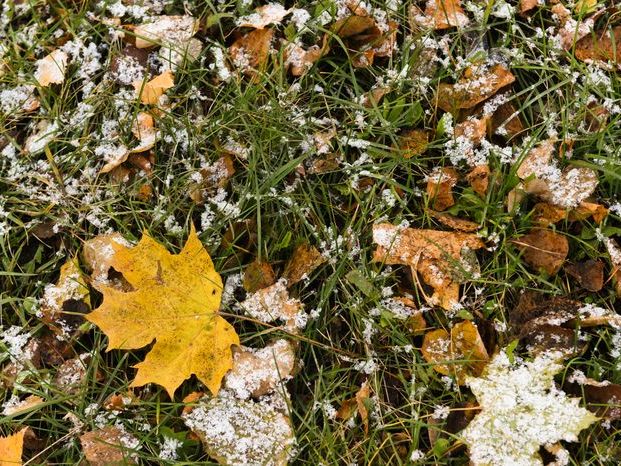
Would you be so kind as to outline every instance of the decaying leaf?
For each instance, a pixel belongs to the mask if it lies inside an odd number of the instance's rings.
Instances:
[[[299,300],[290,297],[285,284],[284,280],[279,280],[273,285],[259,290],[255,293],[251,294],[247,299],[240,304],[241,309],[251,317],[263,322],[267,323],[279,320],[285,323],[288,330],[296,332],[305,327],[307,318],[306,314],[301,309],[301,304]]]
[[[430,303],[439,305],[445,309],[450,310],[459,300],[459,284],[463,278],[462,274],[455,273],[461,263],[463,247],[475,250],[485,246],[481,239],[474,234],[407,228],[402,228],[388,224],[375,224],[373,228],[373,240],[378,246],[373,255],[374,261],[383,261],[388,264],[401,264],[410,266],[414,275],[420,273],[424,281],[434,289],[434,295],[427,299]]]
[[[41,320],[61,338],[68,339],[73,336],[84,321],[83,315],[90,311],[90,301],[89,292],[83,275],[79,268],[77,256],[68,261],[61,267],[60,276],[56,285],[50,284],[45,287],[44,294],[41,300]]]
[[[226,374],[223,384],[225,388],[231,391],[238,399],[246,399],[250,397],[258,398],[274,391],[280,382],[288,380],[294,372],[296,365],[296,359],[294,347],[289,340],[280,339],[272,342],[260,349],[242,348],[234,350],[232,369]]]
[[[602,261],[588,260],[584,262],[570,264],[565,267],[565,271],[570,275],[576,279],[581,287],[587,290],[596,292],[601,290],[603,288],[604,272],[603,274],[604,265]]]
[[[130,153],[136,153],[143,152],[150,149],[154,146],[156,140],[157,132],[154,127],[153,117],[147,113],[141,111],[137,116],[132,128],[132,133],[140,142],[138,146],[131,149]]]
[[[597,7],[599,0],[576,0],[574,7],[574,13],[578,15],[587,15],[597,11]]]
[[[139,464],[134,453],[139,444],[139,440],[131,434],[120,427],[112,426],[107,426],[103,428],[85,433],[79,437],[85,457],[91,466],[104,466],[132,464]]]
[[[611,274],[613,278],[615,286],[615,289],[617,296],[621,297],[621,249],[616,242],[612,239],[606,238],[605,244],[613,267]]]
[[[450,112],[461,109],[466,109],[471,108],[491,97],[497,93],[501,88],[507,86],[515,81],[515,77],[503,64],[497,64],[488,70],[486,69],[476,70],[470,69],[464,75],[458,83],[454,84],[441,83],[438,89],[437,98],[437,106],[446,111]]]
[[[532,149],[528,152],[517,169],[516,173],[522,180],[532,176],[539,176],[543,175],[550,164],[555,151],[555,139],[548,139]]]
[[[179,255],[172,255],[145,232],[140,242],[134,247],[129,248],[113,241],[109,243],[115,251],[109,264],[133,286],[133,291],[126,292],[98,282],[93,284],[104,295],[103,304],[85,317],[97,325],[109,338],[108,349],[137,349],[155,343],[143,362],[135,366],[138,370],[135,379],[130,386],[134,387],[153,382],[163,386],[171,397],[184,380],[195,374],[214,395],[218,392],[223,375],[232,367],[231,345],[239,345],[239,339],[233,327],[217,314],[221,299],[222,283],[220,276],[215,270],[212,261],[192,227],[188,240]]]
[[[461,6],[461,0],[427,0],[424,14],[417,6],[412,6],[410,10],[410,17],[413,22],[423,27],[438,30],[453,27],[463,27],[469,24],[469,20]]]
[[[0,437],[0,466],[22,466],[22,459],[24,436],[26,432],[27,428],[24,428],[16,433],[5,437]]]
[[[408,159],[423,153],[428,145],[430,136],[429,131],[422,129],[407,129],[398,136],[398,149],[404,158]]]
[[[288,462],[288,458],[295,441],[295,436],[289,419],[269,403],[264,401],[241,400],[230,397],[219,396],[211,398],[203,398],[196,401],[192,409],[185,412],[182,416],[187,427],[199,437],[208,455],[223,465],[262,465],[285,466]]]
[[[476,403],[468,402],[460,402],[451,408],[449,413],[445,420],[438,419],[432,416],[426,421],[431,425],[428,431],[431,446],[434,446],[439,439],[448,439],[459,432],[466,428],[480,409]]]
[[[615,26],[612,31],[607,28],[598,33],[588,34],[577,41],[575,48],[575,57],[584,61],[590,60],[597,61],[609,61],[618,65],[620,60],[619,53],[619,44],[621,44],[621,26]]]
[[[571,222],[584,220],[592,217],[595,222],[600,223],[608,214],[608,209],[599,204],[583,201],[574,209],[569,210],[544,202],[537,203],[533,208],[533,221],[543,226],[554,224],[564,220]]]
[[[245,290],[250,293],[256,292],[260,289],[273,285],[277,280],[272,267],[269,263],[263,260],[257,259],[249,264],[244,273],[243,285]]]
[[[599,417],[612,421],[621,419],[621,385],[615,384],[608,381],[599,382],[595,380],[588,378],[580,371],[576,371],[565,380],[563,388],[566,392],[575,396],[583,396],[588,409]]]
[[[42,59],[36,62],[37,68],[34,74],[36,81],[42,86],[46,87],[52,84],[60,84],[64,82],[68,56],[63,50],[57,49]]]
[[[367,381],[365,381],[356,393],[354,398],[348,399],[343,402],[337,411],[336,416],[338,419],[348,420],[353,416],[351,415],[359,414],[362,421],[365,434],[368,434],[369,420],[369,415],[368,410],[364,402],[370,398],[371,389]]]
[[[230,46],[229,51],[233,63],[237,69],[250,76],[254,76],[257,71],[262,71],[266,65],[270,50],[271,42],[274,34],[274,30],[270,28],[256,29],[242,36],[238,39]]]
[[[439,211],[443,211],[455,204],[452,192],[452,187],[457,183],[458,177],[457,172],[452,168],[442,168],[433,172],[428,179],[426,191],[430,200],[429,202],[432,207]]]
[[[218,188],[225,188],[236,171],[232,154],[225,153],[214,162],[202,168],[199,173],[201,181],[191,186],[190,196],[192,200],[199,204],[204,203],[205,197],[216,192]]]
[[[28,154],[35,154],[43,151],[48,144],[54,140],[58,127],[46,119],[42,119],[36,124],[34,133],[29,135],[24,142],[24,152]]]
[[[478,331],[477,326],[469,321],[464,321],[454,325],[450,333],[443,329],[439,329],[426,333],[421,350],[426,361],[435,365],[431,366],[438,372],[445,375],[454,374],[458,384],[464,384],[467,375],[480,376],[489,360],[489,356]]]
[[[143,104],[152,105],[157,104],[160,98],[164,93],[167,90],[174,86],[174,78],[172,72],[168,70],[145,83],[139,80],[132,82],[137,95]]]
[[[153,47],[161,44],[168,45],[177,46],[181,44],[187,44],[194,34],[198,31],[199,25],[199,21],[191,16],[168,16],[164,15],[155,18],[152,22],[140,25],[134,28],[135,40],[135,46],[140,49]]]
[[[479,229],[482,226],[478,223],[463,219],[458,218],[450,215],[434,211],[430,209],[426,209],[425,211],[428,215],[437,220],[441,223],[455,230],[466,232],[473,232]]]
[[[539,0],[520,0],[520,13],[522,16],[526,16],[531,13],[532,10],[536,8],[539,4]]]
[[[570,398],[561,390],[553,389],[553,376],[564,369],[553,352],[537,356],[532,362],[523,362],[513,365],[504,350],[493,358],[480,378],[468,377],[467,384],[476,397],[482,409],[459,436],[467,444],[471,461],[474,466],[488,466],[497,464],[526,465],[544,465],[538,453],[540,446],[560,441],[577,441],[579,432],[599,419],[583,407],[579,407],[579,398]]]
[[[528,234],[512,242],[522,251],[522,257],[527,264],[536,271],[543,271],[549,275],[553,275],[558,271],[565,260],[569,251],[569,244],[566,236],[550,230],[542,229],[534,229]]]
[[[465,121],[455,125],[454,133],[455,141],[462,149],[465,158],[469,165],[473,167],[476,166],[477,162],[474,151],[481,143],[485,138],[487,134],[487,128],[489,117],[484,117],[479,119],[471,117]]]
[[[285,9],[282,5],[275,3],[269,3],[269,4],[256,8],[253,13],[240,18],[237,22],[237,27],[249,27],[257,29],[262,29],[271,24],[278,24],[292,11],[289,9]]]
[[[314,45],[308,49],[305,49],[299,45],[293,42],[289,42],[285,47],[283,52],[285,68],[294,76],[301,76],[311,69],[314,64],[324,55],[329,51],[327,36],[324,37],[322,46]]]
[[[520,135],[525,130],[519,115],[521,113],[512,102],[505,102],[494,112],[491,118],[491,133],[501,135],[507,138],[512,138]]]
[[[488,165],[476,165],[473,170],[466,175],[466,180],[475,192],[480,196],[484,198],[487,196],[487,192],[489,185],[489,180],[490,170]]]
[[[286,264],[282,277],[286,279],[289,286],[294,284],[306,278],[320,265],[326,261],[317,248],[313,246],[308,242],[305,242],[296,247]]]
[[[5,404],[2,414],[6,416],[12,415],[16,415],[24,412],[29,411],[33,408],[44,403],[44,400],[40,397],[36,395],[30,395],[24,399],[20,401],[13,402],[12,398],[8,403]],[[0,461],[3,457],[0,454],[0,459]],[[0,465],[2,464],[1,460]],[[1,447],[0,450],[1,453]]]
[[[423,315],[423,311],[417,308],[416,304],[410,299],[406,297],[396,297],[391,300],[402,305],[410,312],[407,312],[406,323],[407,327],[412,334],[419,334],[423,332],[427,326],[426,322]]]
[[[112,242],[129,247],[131,247],[131,243],[124,239],[121,234],[117,233],[101,234],[87,241],[83,245],[83,257],[86,268],[91,271],[91,279],[95,282],[106,282],[108,279],[108,272],[112,266],[112,262],[115,252]]]
[[[78,393],[85,388],[88,381],[88,365],[92,356],[88,353],[84,353],[75,358],[64,361],[58,368],[54,377],[53,382],[57,388],[61,389],[64,393],[74,394]],[[95,379],[99,380],[102,376],[101,371],[93,375]]]

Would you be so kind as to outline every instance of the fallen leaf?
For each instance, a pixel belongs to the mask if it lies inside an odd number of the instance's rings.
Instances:
[[[351,56],[351,64],[356,68],[363,68],[372,65],[375,57],[386,57],[391,55],[395,47],[398,24],[392,21],[388,21],[386,30],[381,29],[375,19],[365,13],[364,15],[353,15],[340,19],[331,26],[331,31],[343,40],[346,49]]]
[[[34,133],[28,136],[24,142],[24,152],[27,154],[34,154],[42,152],[49,143],[53,141],[56,135],[58,128],[56,124],[52,123],[49,120],[43,119],[36,124]]]
[[[506,102],[497,108],[491,117],[491,133],[500,135],[511,138],[521,135],[524,130],[524,127],[520,118],[520,113],[512,102]]]
[[[570,222],[584,220],[590,217],[592,217],[595,222],[600,223],[602,222],[604,218],[608,215],[609,211],[606,207],[600,204],[583,201],[574,209],[569,212],[569,216],[568,218]]]
[[[425,211],[428,215],[437,220],[444,225],[455,230],[466,232],[473,232],[481,228],[481,225],[478,223],[463,219],[458,218],[450,215],[434,211],[430,209],[425,209]]]
[[[235,168],[233,159],[231,154],[225,153],[214,162],[202,168],[200,172],[201,181],[192,186],[190,193],[190,198],[199,204],[203,203],[206,196],[216,193],[218,188],[225,188],[228,184],[231,178],[235,173]]]
[[[488,165],[476,165],[472,171],[467,174],[465,178],[468,183],[476,193],[480,196],[484,198],[487,196],[487,192],[489,185],[489,178],[490,170]]]
[[[504,350],[491,360],[481,377],[468,377],[466,382],[481,406],[481,410],[461,433],[460,437],[468,447],[470,458],[474,466],[486,466],[497,464],[499,458],[503,459],[504,464],[543,465],[539,453],[540,446],[560,441],[577,441],[579,432],[595,422],[598,418],[584,408],[579,406],[579,399],[569,397],[560,389],[553,389],[553,376],[562,370],[563,366],[557,362],[555,353],[538,355],[532,362],[523,362],[513,365]]]
[[[616,242],[612,239],[606,237],[605,245],[613,267],[611,274],[613,278],[615,286],[615,289],[617,296],[621,297],[621,249]]]
[[[398,151],[402,154],[404,158],[408,159],[421,154],[425,151],[429,141],[430,136],[429,131],[422,129],[409,129],[404,131],[398,136],[397,147]]]
[[[183,414],[182,417],[187,427],[199,437],[207,454],[222,465],[263,465],[284,466],[288,463],[289,455],[295,443],[295,436],[289,419],[266,401],[241,400],[230,397],[203,398],[195,402],[192,410]],[[223,425],[228,427],[222,429]]]
[[[570,264],[564,268],[568,274],[576,279],[581,287],[589,291],[597,292],[603,288],[603,283],[604,275],[603,271],[604,265],[602,261],[588,260],[584,262]]]
[[[373,261],[382,261],[388,264],[401,264],[410,266],[414,275],[418,272],[422,275],[424,281],[434,289],[434,296],[427,298],[430,303],[439,305],[448,311],[459,301],[459,284],[464,277],[456,273],[456,264],[462,264],[462,251],[464,247],[474,251],[485,246],[481,239],[473,234],[409,228],[402,228],[388,224],[375,224],[373,228],[373,240],[378,246],[373,255]]]
[[[577,371],[566,379],[563,388],[566,392],[575,396],[582,396],[586,402],[586,407],[592,412],[599,417],[611,421],[621,419],[621,385],[615,384],[608,381],[599,382],[595,380],[585,377],[583,373]]]
[[[455,124],[454,132],[455,142],[462,148],[465,158],[470,166],[476,166],[476,160],[474,151],[481,143],[485,138],[487,134],[488,117],[477,119],[472,117],[467,120],[456,125]]]
[[[60,276],[56,285],[49,284],[45,287],[43,296],[40,301],[41,309],[41,320],[62,339],[69,339],[75,335],[79,327],[84,321],[83,315],[90,311],[90,294],[83,275],[79,268],[77,255],[61,266]]]
[[[448,112],[460,109],[467,109],[473,107],[496,94],[502,88],[509,85],[515,81],[515,77],[504,65],[498,64],[488,70],[474,71],[465,74],[459,82],[455,84],[440,83],[437,94],[437,106]]]
[[[272,342],[260,349],[255,349],[243,347],[234,350],[233,359],[233,368],[225,375],[223,386],[232,392],[238,399],[246,399],[250,397],[258,398],[274,391],[278,384],[289,379],[295,370],[296,364],[296,357],[294,347],[288,340],[281,339]]]
[[[429,176],[426,189],[427,194],[429,197],[429,204],[433,206],[436,210],[441,211],[445,210],[455,204],[452,192],[452,187],[457,183],[458,177],[457,172],[452,168],[442,168],[436,170]]]
[[[80,436],[80,441],[86,459],[91,466],[106,466],[132,464],[138,464],[135,454],[136,449],[140,443],[138,439],[121,427],[111,426],[107,426],[103,428],[85,433]]]
[[[592,217],[595,222],[600,223],[608,214],[608,210],[603,205],[587,202],[582,202],[574,209],[569,210],[544,202],[539,202],[533,208],[533,213],[532,217],[533,221],[543,226],[554,224],[562,220],[566,220],[570,222],[581,221]]]
[[[476,403],[468,402],[461,402],[453,406],[445,420],[437,419],[432,416],[426,420],[430,425],[428,431],[430,443],[432,447],[436,444],[439,439],[448,439],[459,432],[466,428],[480,409]]]
[[[4,437],[0,437],[0,466],[21,466],[22,464],[23,443],[25,434],[27,429],[23,428],[17,433]]]
[[[407,327],[412,334],[418,334],[422,333],[427,326],[426,322],[423,315],[423,311],[417,308],[416,304],[410,299],[405,297],[394,297],[393,300],[411,309],[411,311],[408,316],[406,322]]]
[[[83,256],[86,269],[91,271],[91,279],[96,282],[106,282],[108,279],[108,273],[111,267],[115,252],[113,245],[114,243],[131,247],[131,243],[125,240],[120,233],[110,233],[106,234],[102,234],[84,242],[83,247]]]
[[[116,169],[124,169],[124,167],[119,167],[125,162],[126,162],[131,153],[129,149],[122,144],[115,147],[114,146],[114,150],[107,151],[104,155],[105,165],[101,168],[100,173],[106,173],[113,172],[111,175],[115,173],[112,171]]]
[[[579,60],[586,61],[598,61],[611,62],[615,64],[619,64],[620,60],[618,56],[619,44],[621,44],[621,26],[616,26],[611,31],[607,28],[598,33],[588,33],[577,41],[575,47],[575,55]]]
[[[285,328],[290,331],[296,332],[305,327],[307,318],[306,314],[301,311],[301,304],[299,300],[290,297],[285,284],[284,280],[280,280],[268,287],[261,289],[247,297],[248,298],[239,305],[244,312],[251,317],[261,322],[267,323],[279,320],[285,323]]]
[[[372,89],[364,94],[362,100],[362,105],[366,108],[373,108],[374,105],[378,105],[384,96],[390,92],[391,88],[387,86],[383,86],[381,87],[377,87]]]
[[[249,27],[257,29],[262,29],[271,24],[279,24],[291,11],[291,9],[285,9],[282,5],[275,3],[269,3],[269,4],[256,8],[253,13],[242,17],[237,20],[237,27]]]
[[[411,7],[410,12],[410,17],[413,22],[423,27],[438,30],[454,27],[462,27],[467,26],[470,22],[462,8],[460,0],[427,0],[424,13],[416,6]]]
[[[521,16],[528,16],[531,12],[536,7],[540,4],[538,0],[521,0],[520,3],[520,12]]]
[[[63,50],[57,49],[52,52],[42,59],[36,61],[37,69],[34,74],[34,77],[41,86],[46,87],[52,84],[60,84],[64,82],[68,56]]]
[[[267,262],[256,258],[246,269],[244,273],[243,287],[247,292],[252,293],[272,285],[276,282],[276,278],[272,266]]]
[[[143,112],[139,112],[133,125],[132,130],[133,135],[140,141],[139,145],[130,150],[131,153],[136,153],[143,152],[150,149],[154,146],[156,140],[157,132],[154,127],[153,117],[147,113]]]
[[[574,167],[568,166],[562,171],[551,169],[547,169],[543,171],[541,177],[536,178],[524,184],[524,192],[536,195],[541,199],[554,205],[565,208],[573,208],[579,205],[595,192],[599,181],[597,174],[594,170],[586,167]]]
[[[200,24],[198,20],[190,16],[168,16],[164,15],[155,18],[152,22],[136,26],[133,31],[135,36],[135,46],[140,49],[153,47],[161,44],[176,46],[187,43],[198,30]]]
[[[336,417],[343,420],[349,420],[354,414],[359,414],[362,421],[365,434],[368,434],[369,422],[369,415],[368,410],[365,404],[365,400],[369,400],[371,391],[368,381],[365,381],[355,395],[354,398],[348,399],[343,402],[337,411]]]
[[[157,104],[160,98],[164,93],[167,90],[174,86],[174,80],[172,72],[168,70],[145,83],[140,80],[134,81],[133,84],[137,95],[143,104],[152,105]]]
[[[353,37],[364,33],[379,37],[381,33],[377,34],[374,29],[377,29],[376,22],[372,17],[367,16],[352,15],[341,19],[334,23],[331,27],[331,31],[342,39]]]
[[[464,384],[467,375],[480,376],[489,360],[489,356],[478,331],[477,326],[469,321],[464,321],[453,325],[450,334],[443,328],[426,333],[424,339],[421,351],[426,361],[433,364],[433,369],[444,375],[454,374],[457,381],[460,385]]]
[[[77,357],[64,361],[58,368],[54,377],[53,382],[56,387],[69,394],[76,394],[83,390],[89,381],[88,366],[92,356],[88,353],[84,353]],[[98,370],[94,377],[97,380],[101,380],[102,372]]]
[[[137,403],[138,399],[135,394],[131,392],[128,392],[124,394],[114,394],[107,398],[104,404],[104,408],[109,411],[120,411],[124,410],[133,403]]]
[[[256,29],[242,36],[231,45],[229,49],[229,53],[236,68],[247,75],[253,76],[264,69],[269,55],[271,42],[275,31],[269,27],[264,29]]]
[[[223,375],[232,367],[231,345],[239,345],[239,339],[233,327],[217,314],[221,299],[222,283],[220,276],[215,270],[212,261],[192,227],[188,240],[179,255],[172,255],[145,232],[140,242],[134,247],[129,248],[115,242],[110,242],[115,252],[109,264],[133,286],[133,291],[125,292],[101,283],[93,284],[103,295],[103,304],[85,317],[100,328],[109,338],[107,351],[114,349],[140,349],[156,341],[144,361],[136,365],[138,372],[130,387],[137,387],[152,382],[163,386],[172,399],[176,389],[193,374],[208,387],[213,394],[218,393]]]
[[[44,400],[40,397],[36,395],[30,395],[23,400],[22,400],[15,403],[11,402],[5,404],[2,414],[6,416],[15,415],[28,411],[35,407],[44,403]],[[4,458],[0,454],[0,459]],[[3,464],[0,461],[0,466]],[[2,450],[0,446],[0,453]]]
[[[549,275],[554,275],[560,268],[568,254],[569,250],[569,245],[566,236],[550,230],[542,229],[534,229],[530,233],[512,242],[522,251],[522,258],[530,267],[537,271],[543,271]]]
[[[294,76],[301,76],[311,69],[314,64],[324,55],[329,51],[327,36],[325,36],[321,47],[314,45],[308,49],[305,49],[299,45],[293,42],[290,42],[284,47],[283,54],[285,69],[290,72]]]
[[[537,177],[542,175],[550,165],[555,149],[555,139],[547,139],[539,145],[528,152],[518,167],[516,171],[517,176],[523,179],[533,176]]]
[[[308,241],[305,241],[294,250],[286,264],[283,274],[283,278],[287,279],[287,284],[290,286],[306,278],[319,266],[324,263],[326,259],[324,258],[316,247],[311,245]]]

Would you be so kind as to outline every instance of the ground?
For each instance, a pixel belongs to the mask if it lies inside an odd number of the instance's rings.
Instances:
[[[32,365],[26,342],[53,335],[41,316],[64,265],[77,256],[92,310],[103,302],[84,260],[84,242],[114,231],[132,245],[146,232],[174,254],[182,249],[193,225],[226,286],[221,315],[234,327],[243,346],[261,348],[278,337],[295,341],[297,367],[284,385],[290,396],[285,409],[297,440],[290,464],[468,464],[469,458],[455,427],[444,424],[448,414],[476,410],[477,400],[467,385],[457,385],[457,372],[440,373],[422,352],[424,334],[469,320],[476,324],[489,356],[508,347],[518,361],[533,358],[533,350],[511,330],[512,311],[526,292],[576,301],[613,314],[619,307],[614,239],[621,235],[620,90],[615,53],[590,55],[577,45],[615,27],[616,10],[603,2],[539,1],[526,11],[518,1],[453,1],[463,13],[433,14],[435,2],[317,0],[283,4],[290,11],[265,26],[251,25],[248,16],[264,3],[245,1],[16,2],[4,0],[0,23],[0,291],[4,408],[30,394],[42,397],[43,404],[0,420],[3,436],[30,426],[23,458],[33,464],[86,464],[80,434],[115,423],[139,442],[133,454],[141,464],[212,464],[182,415],[185,396],[206,389],[197,378],[188,379],[171,397],[155,383],[132,391],[137,398],[127,410],[105,410],[104,403],[113,395],[126,393],[147,350],[106,350],[108,336],[86,321],[69,341],[54,337],[64,354]],[[374,225],[389,223],[404,228],[454,231],[436,213],[474,222],[482,246],[455,253],[470,258],[461,264],[457,303],[428,300],[434,291],[420,266],[378,258]],[[322,263],[286,288],[308,317],[305,326],[278,326],[244,314],[242,278],[256,259],[270,264],[278,280],[297,247],[306,243],[320,251]],[[570,375],[621,384],[621,334],[615,325],[584,326],[568,317],[575,347],[554,379],[559,388]],[[565,442],[568,464],[617,464],[620,438],[618,419],[590,423],[573,442]],[[541,228],[567,239],[565,255],[529,261],[522,238]],[[184,15],[195,19],[137,49],[138,27],[164,15]],[[604,284],[592,292],[567,267],[589,260],[603,262]],[[76,386],[61,383],[60,363],[79,356],[84,374]],[[349,418],[336,411],[368,386],[362,405],[369,413],[366,433],[360,403]],[[484,164],[490,168],[488,189],[477,189],[466,175]],[[559,221],[541,223],[535,204],[542,202],[561,210]],[[571,214],[584,200],[602,207],[602,217]],[[549,153],[526,170],[523,163],[539,146]],[[451,176],[452,201],[438,196],[443,177]],[[483,134],[475,141],[473,128],[457,131],[460,122],[483,123]],[[360,31],[343,33],[350,16],[362,18]],[[292,46],[316,52],[313,58],[292,58]],[[588,169],[588,178],[562,178],[573,168]],[[412,325],[412,309],[423,311],[424,329]],[[157,75],[172,83],[148,87]],[[411,300],[413,309],[394,303],[403,296]],[[529,189],[533,180],[545,183],[544,190]],[[527,191],[516,200],[515,187]]]

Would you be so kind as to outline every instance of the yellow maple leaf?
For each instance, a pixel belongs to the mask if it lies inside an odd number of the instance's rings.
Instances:
[[[17,466],[22,465],[23,437],[26,431],[26,427],[15,434],[4,437],[0,437],[0,466]]]
[[[239,338],[232,326],[217,313],[221,298],[222,280],[192,227],[190,235],[182,251],[176,255],[171,254],[145,232],[140,242],[134,248],[113,242],[114,254],[110,266],[122,274],[135,290],[127,292],[99,283],[94,285],[105,296],[102,305],[85,317],[97,325],[109,338],[108,349],[139,349],[156,341],[144,361],[135,366],[138,370],[136,377],[130,386],[134,387],[153,382],[165,387],[172,398],[176,389],[194,373],[215,395],[220,388],[222,377],[232,366],[231,345],[240,345]]]

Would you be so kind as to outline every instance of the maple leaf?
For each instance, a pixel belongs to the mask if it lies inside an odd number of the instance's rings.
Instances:
[[[501,351],[490,363],[480,378],[468,377],[467,383],[483,409],[462,432],[461,437],[468,446],[471,460],[475,466],[531,466],[543,464],[538,453],[540,446],[551,444],[560,440],[577,441],[577,434],[599,418],[578,405],[579,398],[570,398],[561,390],[553,389],[553,376],[562,370],[563,366],[557,362],[559,353],[545,353],[537,357],[531,362],[526,362],[513,366],[505,352]]]
[[[23,439],[27,429],[25,428],[16,433],[5,437],[0,437],[0,466],[18,466],[22,464]]]
[[[93,285],[105,296],[102,305],[85,317],[97,325],[109,338],[108,349],[139,349],[156,341],[144,361],[134,366],[139,370],[131,386],[140,386],[153,382],[165,387],[171,397],[184,380],[195,374],[215,395],[220,388],[222,377],[232,366],[231,345],[239,345],[239,339],[233,327],[216,313],[221,299],[222,281],[193,227],[182,251],[176,255],[171,254],[145,232],[140,242],[134,247],[128,247],[113,241],[109,243],[115,251],[109,265],[122,274],[134,290],[127,292],[97,282]]]

